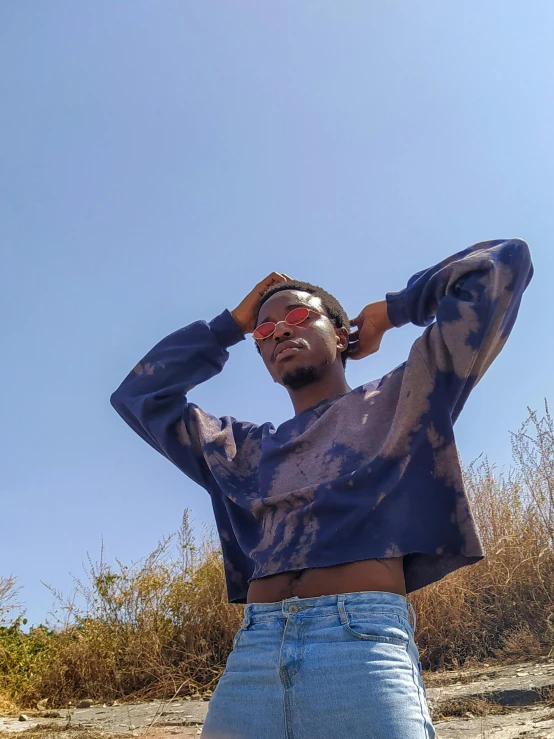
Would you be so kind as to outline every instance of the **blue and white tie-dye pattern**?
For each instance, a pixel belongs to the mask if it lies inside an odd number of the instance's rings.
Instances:
[[[481,242],[412,277],[403,291],[386,294],[389,317],[396,327],[410,322],[426,329],[413,345],[407,360],[382,378],[324,400],[278,426],[241,422],[230,416],[216,418],[187,400],[186,393],[220,372],[229,356],[227,349],[245,338],[228,309],[209,322],[197,321],[173,333],[157,344],[127,377],[110,399],[114,408],[141,437],[210,493],[223,553],[229,602],[245,603],[250,580],[281,572],[334,565],[365,559],[403,556],[407,592],[414,591],[461,567],[480,561],[485,555],[466,496],[452,427],[470,392],[504,345],[516,318],[523,292],[534,274],[527,243],[518,239]]]

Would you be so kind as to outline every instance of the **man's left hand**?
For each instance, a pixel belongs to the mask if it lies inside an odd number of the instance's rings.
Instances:
[[[370,303],[364,308],[356,318],[350,320],[350,326],[356,329],[350,333],[349,342],[348,358],[356,360],[366,357],[378,351],[384,334],[388,330],[394,327],[388,316],[386,300]]]

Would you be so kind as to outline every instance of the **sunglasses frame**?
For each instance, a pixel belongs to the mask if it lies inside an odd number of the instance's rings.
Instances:
[[[287,315],[284,320],[276,322],[267,321],[259,325],[262,326],[267,325],[272,323],[274,327],[271,333],[266,336],[259,338],[254,337],[254,341],[257,342],[264,340],[271,337],[274,333],[276,329],[278,324],[283,322],[290,326],[297,326],[301,325],[304,321],[308,319],[310,312],[320,316],[324,314],[304,306],[297,306],[290,311]],[[290,323],[287,319],[294,311],[303,309],[308,311],[308,315],[297,323]],[[254,329],[253,334],[259,327],[259,326]]]

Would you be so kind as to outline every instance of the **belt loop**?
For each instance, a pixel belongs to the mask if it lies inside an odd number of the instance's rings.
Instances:
[[[413,628],[414,633],[415,633],[417,620],[415,611],[412,605],[408,599],[406,599],[406,600],[408,607],[409,613],[411,613],[413,622],[412,626]]]
[[[250,604],[247,604],[244,611],[244,616],[243,621],[242,628],[247,629],[249,628],[252,622],[251,611],[252,610],[250,606]]]
[[[348,623],[348,618],[346,613],[345,604],[345,594],[339,594],[337,599],[337,603],[340,620],[341,625],[344,625]]]

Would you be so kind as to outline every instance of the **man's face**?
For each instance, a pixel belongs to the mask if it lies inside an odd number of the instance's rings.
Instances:
[[[269,338],[258,341],[263,360],[271,375],[276,382],[294,389],[301,387],[320,378],[326,367],[336,361],[342,364],[339,349],[348,347],[348,329],[337,329],[327,316],[321,303],[321,299],[306,292],[297,290],[283,290],[276,293],[263,303],[258,315],[257,325],[270,321],[278,324],[274,332]],[[315,311],[299,326],[290,326],[283,322],[288,313],[296,307],[307,307]]]

